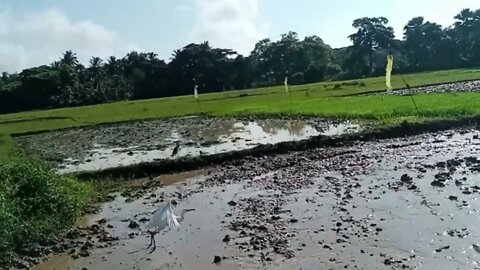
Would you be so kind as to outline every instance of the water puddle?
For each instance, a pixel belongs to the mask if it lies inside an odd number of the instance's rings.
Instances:
[[[33,270],[68,269],[81,269],[85,266],[89,269],[104,269],[108,270],[129,269],[209,269],[215,266],[213,259],[214,254],[233,257],[235,252],[227,252],[220,238],[227,233],[226,224],[219,222],[232,208],[226,203],[242,193],[248,194],[249,190],[243,190],[241,185],[233,185],[211,188],[206,192],[189,194],[188,200],[183,201],[174,197],[179,202],[176,211],[182,208],[193,208],[197,210],[189,213],[181,224],[179,231],[173,231],[167,230],[156,236],[158,248],[154,254],[148,254],[145,248],[149,241],[148,235],[138,235],[139,230],[128,228],[129,220],[140,220],[144,217],[149,218],[152,212],[160,205],[159,198],[170,198],[185,191],[184,187],[188,183],[192,185],[206,178],[200,174],[196,176],[184,178],[184,182],[158,189],[151,192],[139,199],[130,202],[126,196],[118,195],[113,201],[103,205],[99,214],[88,216],[87,222],[82,224],[88,226],[95,224],[99,219],[106,219],[107,225],[112,228],[107,231],[112,235],[118,236],[121,240],[111,248],[93,250],[92,254],[87,258],[72,259],[69,255],[64,254],[56,256],[41,264],[34,267]],[[217,269],[242,269],[242,266],[249,265],[253,266],[254,262],[246,260],[225,262]],[[130,237],[132,233],[136,233],[136,237]],[[139,222],[142,227],[146,224]],[[180,178],[180,176],[171,176],[175,178]]]
[[[360,125],[349,122],[334,124],[319,120],[287,120],[271,119],[251,121],[245,120],[225,119],[184,118],[175,120],[139,122],[109,126],[62,131],[15,138],[20,145],[28,150],[36,153],[40,152],[44,159],[52,161],[57,164],[61,173],[93,171],[145,162],[216,154],[252,148],[259,145],[302,140],[321,135],[332,136],[361,131]],[[172,155],[177,142],[180,147],[176,154]]]

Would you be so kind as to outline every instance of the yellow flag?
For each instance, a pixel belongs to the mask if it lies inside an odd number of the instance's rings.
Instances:
[[[386,82],[387,90],[390,91],[393,89],[391,83],[391,75],[393,68],[393,56],[392,54],[388,54],[387,57],[386,78]]]

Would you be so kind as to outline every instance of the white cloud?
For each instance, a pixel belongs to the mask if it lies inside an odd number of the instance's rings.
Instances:
[[[263,20],[259,11],[259,0],[195,0],[196,10],[196,18],[195,25],[191,33],[193,40],[197,42],[209,41],[213,46],[233,49],[243,54],[247,54],[252,51],[256,42],[266,37],[269,28],[269,24]]]
[[[72,22],[61,10],[52,8],[35,13],[25,13],[17,14],[8,9],[0,11],[0,71],[14,72],[26,68],[46,64],[60,58],[61,54],[67,50],[71,50],[77,53],[78,59],[84,64],[88,63],[88,59],[95,55],[104,58],[111,55],[122,56],[128,51],[137,48],[132,44],[126,44],[116,32],[109,31],[101,26],[88,21]]]

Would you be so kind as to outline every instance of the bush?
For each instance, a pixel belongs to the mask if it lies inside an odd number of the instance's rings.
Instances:
[[[45,165],[27,160],[16,160],[14,161],[0,161],[0,263],[8,252],[24,244],[35,242],[48,235],[59,232],[71,226],[84,208],[93,194],[93,190],[86,183],[82,183],[70,177],[57,175],[54,170]]]
[[[362,81],[357,85],[360,87],[365,87],[366,85],[364,81]]]
[[[324,76],[326,80],[336,79],[342,71],[342,68],[337,64],[329,63],[325,68],[324,72]]]
[[[349,81],[345,82],[342,82],[341,85],[348,86],[354,86],[359,85],[359,82],[357,81]]]
[[[341,84],[335,84],[333,87],[334,90],[338,90],[342,88]]]

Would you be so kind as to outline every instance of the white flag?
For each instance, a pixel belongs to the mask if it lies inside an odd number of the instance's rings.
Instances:
[[[386,76],[386,81],[387,91],[391,91],[393,89],[391,83],[391,75],[393,68],[393,55],[389,54],[388,56],[387,54],[387,59]]]
[[[285,89],[286,93],[289,93],[288,81],[288,77],[286,76],[284,81]]]
[[[198,87],[199,86],[195,85],[194,90],[194,97],[197,101],[198,99]]]

